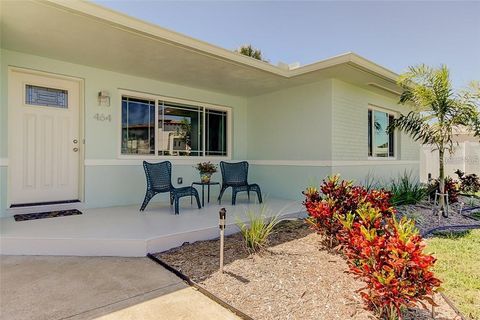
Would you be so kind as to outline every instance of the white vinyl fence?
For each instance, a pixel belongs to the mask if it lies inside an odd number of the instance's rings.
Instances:
[[[456,146],[455,153],[451,155],[447,153],[445,157],[445,175],[457,178],[457,176],[454,172],[458,169],[467,173],[467,174],[474,173],[480,176],[480,143],[478,142],[464,141],[466,142],[461,142]],[[420,180],[423,182],[427,182],[430,173],[432,178],[437,178],[439,174],[438,151],[432,151],[432,148],[428,146],[423,146],[420,155]]]

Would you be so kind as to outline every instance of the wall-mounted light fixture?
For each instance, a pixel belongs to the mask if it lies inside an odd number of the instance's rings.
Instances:
[[[109,107],[110,105],[110,95],[108,91],[101,91],[99,92],[98,93],[98,105],[101,106],[105,106]]]

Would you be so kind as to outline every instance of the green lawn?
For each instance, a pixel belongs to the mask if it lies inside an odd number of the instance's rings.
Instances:
[[[480,320],[480,229],[454,235],[439,235],[427,240],[427,251],[432,254],[438,259],[435,266],[435,271],[437,275],[443,282],[444,293],[451,299],[462,312],[466,316],[476,320]]]

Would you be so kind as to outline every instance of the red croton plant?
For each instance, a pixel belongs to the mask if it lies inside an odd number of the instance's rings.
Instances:
[[[360,186],[354,186],[350,181],[341,181],[338,175],[325,179],[320,189],[322,194],[312,187],[303,192],[306,198],[304,203],[309,216],[306,220],[314,230],[326,236],[329,247],[338,246],[347,258],[350,272],[367,284],[360,292],[367,309],[374,311],[382,319],[402,319],[402,308],[412,306],[416,303],[425,301],[434,304],[431,296],[440,287],[440,281],[434,275],[431,269],[435,262],[435,257],[423,253],[424,246],[413,221],[405,218],[398,221],[395,216],[395,210],[390,203],[391,194],[383,190],[367,190]]]

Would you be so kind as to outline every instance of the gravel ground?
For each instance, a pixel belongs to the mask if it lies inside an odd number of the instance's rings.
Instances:
[[[464,215],[459,213],[463,202],[465,208],[472,206],[480,206],[480,199],[471,198],[471,199],[461,196],[459,198],[459,202],[455,203],[450,206],[449,214],[448,218],[433,214],[433,204],[428,202],[423,202],[416,205],[406,205],[397,207],[397,210],[400,216],[405,215],[415,220],[418,228],[421,234],[436,227],[442,226],[459,225],[469,225],[480,224],[480,221],[469,218]]]
[[[156,256],[182,272],[217,296],[255,319],[299,319],[306,320],[321,319],[325,320],[334,319],[376,319],[371,313],[363,309],[363,304],[357,291],[364,285],[346,272],[347,268],[346,262],[340,254],[330,252],[321,246],[320,236],[308,229],[302,221],[281,222],[272,238],[269,246],[262,255],[250,255],[246,254],[240,233],[225,238],[225,274],[218,273],[218,240],[204,241],[184,245],[166,252],[156,254]],[[457,319],[452,309],[438,296],[435,300],[441,305],[436,310],[438,319]],[[407,312],[406,319],[424,320],[432,319],[429,311],[418,308]]]

